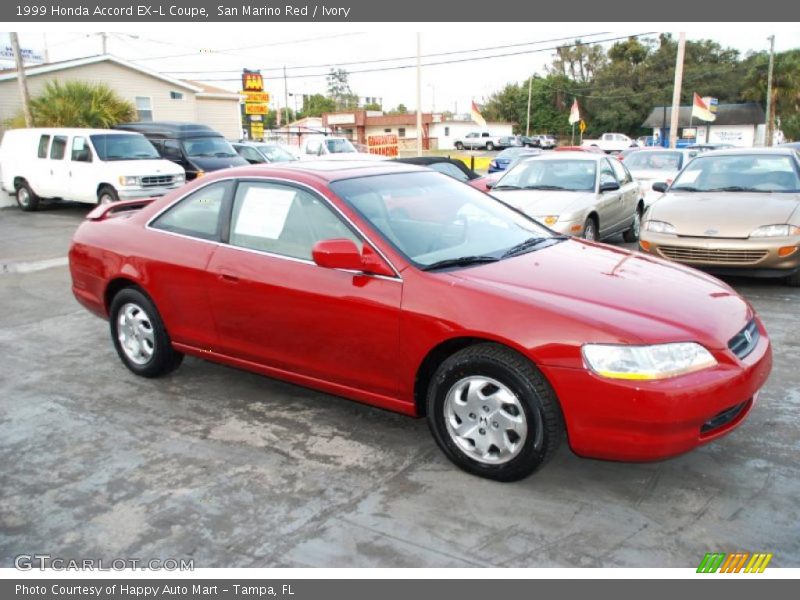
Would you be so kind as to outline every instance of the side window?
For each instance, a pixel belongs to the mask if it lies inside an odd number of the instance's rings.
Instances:
[[[446,126],[444,128],[444,137],[449,137],[450,135],[450,127]]]
[[[601,186],[605,183],[618,183],[616,177],[612,168],[607,159],[602,161],[601,165],[600,178],[599,182]]]
[[[182,160],[182,155],[181,146],[179,140],[165,139],[162,143],[161,153],[164,158],[171,160]]]
[[[212,240],[218,240],[220,236],[221,213],[227,191],[232,183],[227,181],[212,184],[198,190],[188,196],[175,205],[157,219],[151,226],[157,229],[203,239]]]
[[[618,159],[613,159],[610,161],[615,175],[617,179],[620,184],[626,184],[630,182],[632,178],[629,173],[626,169],[624,165]]]
[[[430,168],[460,181],[464,182],[468,180],[468,176],[456,166],[452,164],[444,162],[440,162],[429,165]]]
[[[47,158],[47,152],[50,140],[50,135],[42,135],[40,138],[38,148],[38,158]]]
[[[481,135],[481,137],[490,137],[490,134],[487,132],[483,132]]]
[[[317,140],[312,140],[307,143],[306,150],[306,154],[311,155],[319,155],[321,148],[321,142]]]
[[[321,200],[308,192],[289,186],[278,184],[242,182],[238,187],[234,201],[230,235],[230,245],[311,261],[313,245],[320,240],[343,238],[353,240],[360,247],[360,240],[338,216]]]
[[[67,142],[67,136],[54,136],[50,150],[50,158],[59,160],[64,158]]]
[[[145,121],[149,122],[153,121],[153,117],[152,102],[150,97],[137,96],[135,99],[135,105],[138,121]]]
[[[262,163],[267,162],[261,154],[255,149],[251,147],[245,146],[240,146],[238,149],[241,156],[242,156],[247,160],[254,163]]]
[[[398,137],[404,138],[406,134],[406,128],[402,127],[400,128],[398,128]]]
[[[71,153],[71,160],[78,162],[92,162],[92,154],[85,137],[75,137],[73,139]]]

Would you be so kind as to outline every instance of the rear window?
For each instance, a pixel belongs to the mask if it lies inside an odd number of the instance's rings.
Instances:
[[[38,153],[38,158],[47,158],[47,152],[50,140],[50,135],[42,135],[39,140]]]

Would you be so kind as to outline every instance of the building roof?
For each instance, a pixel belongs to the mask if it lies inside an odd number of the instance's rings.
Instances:
[[[752,125],[764,123],[766,118],[765,112],[759,103],[751,102],[752,103],[718,104],[716,120],[709,123],[695,118],[691,120],[691,124],[696,126],[708,124],[715,125]],[[671,115],[671,106],[656,106],[641,126],[647,128],[656,128],[663,127],[665,122],[667,127],[669,127]],[[690,127],[691,106],[680,106],[679,119],[679,127]]]
[[[43,74],[52,73],[72,68],[104,62],[110,62],[129,69],[140,72],[149,76],[169,83],[175,86],[190,90],[196,93],[204,93],[203,87],[199,84],[170,77],[120,58],[107,54],[105,54],[54,62],[24,68],[27,76],[35,76]],[[0,71],[0,82],[16,78],[16,69]],[[226,94],[232,93],[222,90]]]
[[[181,80],[200,90],[197,94],[200,97],[222,99],[239,99],[239,93],[214,86],[205,83],[192,80]]]

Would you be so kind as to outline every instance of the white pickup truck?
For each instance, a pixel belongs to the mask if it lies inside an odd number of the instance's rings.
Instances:
[[[618,153],[628,148],[637,146],[637,143],[626,135],[617,133],[605,133],[598,139],[584,139],[582,143],[583,147],[597,147],[607,153]]]
[[[494,150],[505,146],[500,141],[500,137],[508,137],[506,136],[499,136],[493,135],[487,131],[481,132],[471,132],[467,134],[462,138],[458,139],[454,142],[455,148],[459,150],[468,149],[472,150],[477,149]]]

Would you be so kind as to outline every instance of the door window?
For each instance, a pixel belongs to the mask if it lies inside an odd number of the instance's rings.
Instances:
[[[631,175],[627,170],[623,163],[615,159],[611,161],[612,168],[617,179],[620,183],[622,185],[629,183],[632,179]]]
[[[42,135],[39,140],[38,153],[38,158],[47,158],[47,152],[50,140],[50,135]]]
[[[221,213],[227,191],[231,185],[230,181],[211,184],[198,190],[186,197],[168,210],[152,223],[153,228],[198,238],[210,240],[218,240],[220,236]]]
[[[50,151],[50,158],[59,160],[64,158],[67,142],[67,136],[54,136]]]
[[[231,224],[230,245],[301,259],[312,260],[312,248],[316,242],[328,239],[350,239],[360,246],[360,240],[353,232],[322,200],[307,192],[290,186],[266,183],[244,182],[239,185],[234,201]]]
[[[92,154],[85,137],[76,137],[73,138],[71,154],[71,160],[77,162],[92,162]]]
[[[607,183],[618,183],[613,170],[611,166],[607,160],[603,160],[600,173],[599,180],[600,185],[603,185]]]

